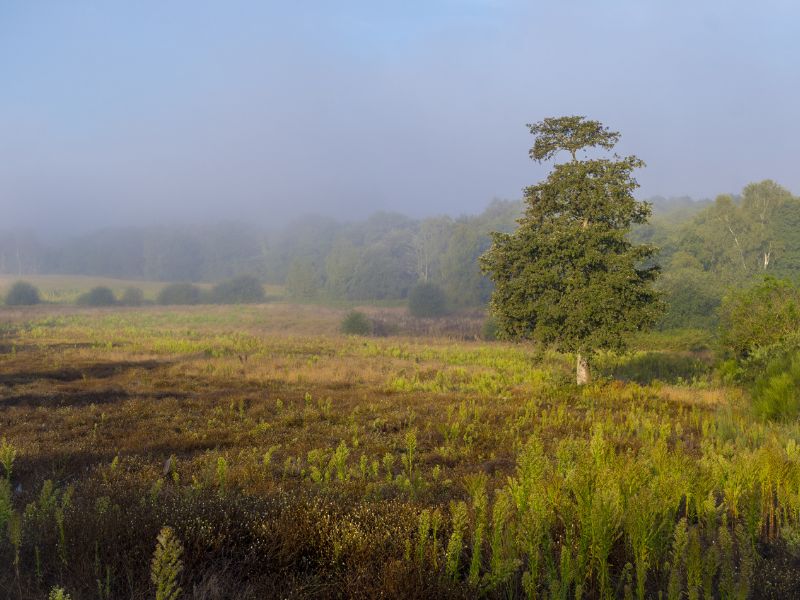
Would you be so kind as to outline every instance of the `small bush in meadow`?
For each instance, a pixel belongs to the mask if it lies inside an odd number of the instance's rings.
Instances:
[[[221,304],[234,304],[263,303],[266,298],[262,284],[257,278],[249,275],[241,275],[215,285],[211,293],[211,298],[213,302]]]
[[[201,290],[197,286],[187,283],[176,283],[165,286],[158,295],[158,303],[162,305],[191,305],[200,303],[201,297]]]
[[[116,299],[113,292],[110,288],[103,286],[98,286],[93,288],[88,292],[78,297],[77,302],[79,305],[86,306],[92,306],[96,307],[109,306],[116,304]]]
[[[408,304],[409,311],[412,316],[426,318],[433,318],[443,316],[447,313],[447,300],[444,292],[438,285],[431,283],[420,283],[413,287],[409,295]]]
[[[484,321],[482,325],[481,332],[481,336],[483,340],[488,341],[493,341],[497,340],[498,331],[497,322],[492,316],[488,316]]]
[[[758,353],[765,354],[772,351],[771,356],[798,347],[800,343],[800,289],[789,282],[766,276],[763,281],[749,288],[736,291],[724,299],[721,309],[720,322],[720,340],[722,347],[733,355],[739,362],[750,360]]]
[[[774,359],[768,364],[765,372],[760,376],[756,378],[752,393],[753,407],[756,414],[762,418],[773,420],[788,420],[795,419],[800,413],[800,353],[793,356]]]
[[[24,281],[18,281],[12,285],[5,298],[5,304],[9,306],[15,306],[34,305],[41,302],[39,291],[34,285]]]
[[[350,335],[369,335],[372,331],[372,324],[369,319],[364,313],[355,310],[348,313],[343,320],[340,326],[340,329],[342,333]]]
[[[120,303],[125,306],[141,306],[144,302],[144,295],[141,289],[133,287],[126,288],[120,300]]]

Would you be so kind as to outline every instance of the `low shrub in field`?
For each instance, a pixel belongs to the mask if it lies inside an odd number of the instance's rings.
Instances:
[[[93,306],[97,307],[106,306],[111,306],[117,303],[113,292],[110,288],[103,286],[98,286],[93,288],[88,292],[78,297],[77,304],[84,306]]]
[[[364,313],[357,311],[351,311],[344,318],[340,326],[340,332],[350,335],[369,335],[372,331],[372,324],[368,317]]]
[[[129,287],[124,292],[120,300],[120,303],[125,306],[141,306],[144,302],[144,295],[141,289],[133,287]]]
[[[412,316],[426,318],[433,318],[443,316],[447,313],[447,300],[444,291],[438,286],[432,283],[420,283],[413,287],[409,294],[408,305],[409,312]]]
[[[188,305],[199,304],[201,299],[201,290],[197,286],[187,283],[175,283],[166,286],[158,293],[158,303],[162,305]]]
[[[40,303],[41,299],[38,289],[30,283],[23,281],[18,281],[12,285],[5,298],[5,304],[9,306],[15,306],[34,305]]]
[[[214,287],[211,293],[211,298],[212,302],[222,304],[234,304],[263,303],[266,299],[263,287],[260,281],[255,277],[248,275],[243,275],[221,282]]]
[[[753,362],[752,374],[760,372],[766,363],[752,360],[758,356],[771,358],[800,346],[800,289],[787,282],[766,276],[762,282],[746,290],[737,292],[725,298],[721,309],[720,328],[720,343],[740,363]]]
[[[756,414],[762,418],[773,420],[787,420],[795,419],[800,413],[800,353],[772,360],[767,366],[766,370],[761,376],[757,377],[752,391],[753,407]]]
[[[482,325],[481,334],[482,339],[486,341],[493,341],[497,340],[498,330],[496,320],[492,316],[488,316],[484,321]]]

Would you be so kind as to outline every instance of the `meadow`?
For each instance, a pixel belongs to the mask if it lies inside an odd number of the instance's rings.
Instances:
[[[406,319],[398,308],[369,313],[393,325],[383,337],[345,336],[338,331],[345,310],[273,302],[256,306],[211,306],[90,309],[58,305],[0,309],[0,478],[0,580],[0,598],[42,599],[57,587],[74,600],[130,598],[588,598],[800,598],[800,426],[770,423],[753,418],[746,392],[715,377],[707,335],[693,331],[677,337],[657,334],[635,340],[632,354],[598,356],[592,385],[574,386],[572,358],[532,346],[480,340],[481,318],[467,315],[449,329]]]

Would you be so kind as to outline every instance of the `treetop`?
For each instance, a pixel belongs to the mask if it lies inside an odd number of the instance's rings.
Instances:
[[[551,159],[557,152],[564,150],[571,154],[573,161],[577,160],[576,154],[578,150],[596,147],[601,147],[609,151],[619,141],[620,134],[611,130],[598,121],[588,120],[583,116],[548,117],[539,122],[527,125],[531,132],[536,138],[533,146],[529,152],[531,159],[540,162]]]

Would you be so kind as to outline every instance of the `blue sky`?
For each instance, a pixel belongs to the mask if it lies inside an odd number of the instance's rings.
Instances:
[[[737,192],[748,182],[771,178],[800,194],[798,94],[800,87],[800,9],[791,2],[572,0],[557,2],[474,0],[295,2],[186,2],[0,1],[0,228],[22,226],[76,231],[103,225],[234,218],[271,226],[311,211],[351,218],[377,210],[394,210],[414,215],[478,213],[493,197],[518,198],[523,187],[545,177],[547,169],[526,158],[531,140],[524,123],[562,114],[585,114],[623,132],[619,152],[638,154],[649,166],[639,174],[640,195],[712,197],[722,192]]]

